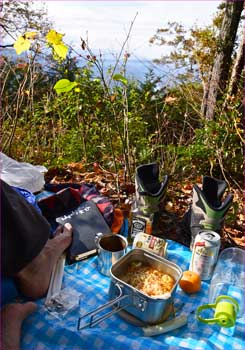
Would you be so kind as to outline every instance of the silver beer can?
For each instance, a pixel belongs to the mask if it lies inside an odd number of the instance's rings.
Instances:
[[[207,280],[211,279],[214,268],[217,261],[221,242],[220,240],[220,236],[217,232],[207,230],[203,230],[198,233],[196,237],[193,245],[191,261],[189,270],[196,272],[200,275],[201,280]]]

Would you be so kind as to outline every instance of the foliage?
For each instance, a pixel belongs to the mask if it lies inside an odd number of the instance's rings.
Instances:
[[[162,171],[177,179],[206,174],[210,174],[217,177],[225,176],[230,183],[242,182],[242,160],[241,117],[238,112],[238,101],[231,100],[227,110],[220,114],[216,121],[208,121],[202,120],[198,113],[198,107],[202,94],[202,89],[198,83],[181,84],[169,90],[157,89],[158,79],[149,74],[143,83],[127,81],[128,124],[131,164],[133,168],[139,164],[152,161],[160,162]],[[113,152],[117,161],[117,167],[123,169],[125,165],[124,151],[126,146],[123,139],[124,129],[124,117],[123,113],[125,100],[124,95],[125,85],[120,83],[114,86],[110,92],[110,99],[105,94],[103,84],[100,79],[94,78],[91,63],[81,68],[76,68],[76,87],[71,91],[57,95],[44,86],[35,97],[32,108],[28,108],[28,95],[26,95],[26,105],[18,119],[18,126],[16,130],[12,149],[14,157],[48,165],[65,164],[69,162],[83,160],[87,163],[97,161],[110,168]],[[4,141],[8,130],[13,129],[13,119],[5,117],[4,124]],[[41,86],[41,77],[45,72],[41,71],[37,86]]]
[[[64,34],[59,33],[52,29],[47,33],[46,37],[46,41],[53,51],[53,55],[54,59],[59,60],[63,60],[66,58],[68,51],[68,47],[64,44],[62,39],[64,35]]]
[[[16,51],[16,52],[18,55],[25,51],[26,51],[30,48],[31,44],[28,38],[27,40],[24,36],[20,36],[20,38],[19,36],[14,44],[14,47]]]
[[[81,39],[81,52],[65,44],[64,35],[45,25],[45,14],[41,11],[33,13],[27,2],[6,2],[4,22],[5,30],[10,31],[16,52],[21,55],[16,60],[2,54],[0,75],[2,83],[1,97],[2,101],[1,126],[2,151],[17,160],[46,165],[54,176],[51,181],[93,182],[116,205],[123,207],[125,211],[129,211],[130,195],[134,192],[133,177],[136,166],[144,163],[155,162],[160,164],[161,174],[167,174],[171,177],[168,189],[168,200],[165,209],[170,211],[170,218],[160,220],[160,226],[164,228],[164,236],[182,242],[183,237],[177,234],[182,231],[176,228],[191,199],[192,184],[200,180],[202,175],[209,175],[227,180],[234,197],[234,203],[226,218],[224,242],[244,247],[244,235],[242,231],[243,209],[241,190],[243,183],[243,160],[244,128],[242,124],[243,75],[234,97],[223,95],[218,105],[216,120],[207,120],[203,118],[200,109],[203,93],[203,86],[207,79],[207,75],[218,47],[217,36],[221,21],[221,12],[215,17],[213,25],[205,28],[192,28],[189,35],[183,27],[176,23],[169,24],[169,27],[158,32],[153,42],[172,45],[176,48],[167,59],[181,67],[182,75],[174,78],[176,83],[169,86],[163,85],[158,77],[150,70],[142,82],[132,80],[127,77],[127,65],[130,55],[122,50],[123,59],[116,58],[114,64],[106,72],[103,67],[103,56],[96,57],[85,40]],[[164,42],[161,35],[172,32],[172,38]],[[198,68],[202,82],[197,79],[195,68]],[[85,172],[94,163],[92,174]],[[10,9],[20,21],[16,21]]]
[[[182,26],[175,22],[169,22],[167,27],[158,29],[156,34],[149,40],[151,44],[165,45],[173,48],[171,52],[160,59],[155,59],[154,62],[159,64],[174,63],[177,68],[182,67],[186,67],[188,72],[192,74],[193,79],[198,75],[203,81],[207,80],[208,73],[213,62],[214,54],[216,49],[217,29],[213,26],[208,26],[205,28],[199,28],[197,25],[189,31]],[[165,35],[168,39],[164,39]]]
[[[200,27],[196,24],[191,28],[187,30],[184,26],[176,22],[168,22],[167,26],[162,28],[157,29],[156,34],[150,39],[150,43],[164,46],[170,48],[170,53],[161,57],[160,59],[155,59],[154,61],[159,64],[174,63],[178,67],[186,67],[187,71],[192,74],[192,79],[196,79],[197,76],[205,84],[207,81],[210,69],[212,66],[215,55],[217,51],[218,41],[224,10],[224,6],[220,6],[218,11],[213,19],[212,24],[204,27]]]
[[[0,6],[1,8],[1,20],[2,36],[8,36],[9,40],[16,40],[17,37],[29,31],[36,31],[41,34],[46,32],[51,25],[51,21],[47,18],[47,13],[43,6],[38,7],[34,6],[34,1],[20,1],[12,0],[10,1],[2,1]]]
[[[76,82],[72,82],[67,79],[61,79],[55,84],[54,88],[58,95],[59,94],[63,92],[68,92],[72,90],[77,84]]]
[[[216,121],[206,121],[201,117],[200,108],[203,92],[203,88],[200,82],[185,74],[184,79],[179,79],[177,85],[163,86],[158,78],[150,70],[142,83],[127,78],[127,65],[130,55],[126,53],[122,61],[116,60],[114,65],[104,74],[102,56],[97,58],[83,39],[81,43],[81,53],[67,46],[63,40],[64,35],[48,27],[41,42],[51,49],[54,59],[47,68],[37,60],[40,50],[40,37],[36,36],[35,27],[28,24],[24,27],[29,31],[22,31],[15,42],[15,48],[18,54],[28,49],[26,58],[13,61],[6,56],[1,63],[1,78],[3,82],[2,101],[2,137],[3,151],[14,158],[50,166],[82,161],[89,163],[97,161],[107,168],[114,167],[115,172],[123,171],[125,179],[133,180],[134,167],[140,164],[155,161],[159,162],[162,172],[179,181],[183,178],[190,178],[205,174],[225,178],[231,185],[241,186],[243,177],[242,170],[242,153],[243,143],[240,106],[242,87],[224,108],[221,100]],[[198,62],[200,74],[205,81],[217,46],[217,32],[221,22],[217,15],[212,26],[204,28],[192,28],[189,38],[184,28],[176,23],[170,23],[168,28],[159,30],[153,41],[164,40],[160,35],[171,32],[173,39],[159,43],[173,45],[177,48],[168,58],[183,66],[189,63],[193,70]],[[78,65],[76,59],[82,59],[84,63],[82,67]],[[99,74],[94,74],[96,67]]]

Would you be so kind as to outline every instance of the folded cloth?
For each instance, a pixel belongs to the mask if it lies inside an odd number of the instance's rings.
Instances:
[[[118,208],[115,208],[114,213],[114,217],[113,222],[111,227],[111,231],[114,233],[119,233],[123,225],[124,221],[124,216],[122,210]]]
[[[22,188],[13,186],[10,186],[23,197],[27,200],[26,201],[33,205],[37,210],[41,215],[41,211],[37,203],[37,201],[35,195],[31,192]]]
[[[45,198],[41,198],[38,203],[43,215],[50,221],[51,221],[60,216],[65,215],[69,211],[73,210],[79,206],[83,202],[89,200],[93,201],[97,206],[104,218],[108,225],[111,227],[113,221],[114,213],[114,209],[112,204],[108,198],[101,195],[94,185],[90,184],[81,184],[64,183],[60,184],[45,184],[45,190],[54,193],[54,195],[51,195]]]

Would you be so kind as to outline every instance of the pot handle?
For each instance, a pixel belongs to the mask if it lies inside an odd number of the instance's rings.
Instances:
[[[99,242],[101,238],[103,235],[100,231],[99,233],[97,233],[94,239],[95,244],[97,248],[98,250],[99,248]]]
[[[119,291],[119,296],[114,299],[103,305],[94,310],[87,313],[79,318],[78,323],[77,330],[80,330],[87,327],[87,326],[91,327],[94,326],[99,323],[108,318],[112,315],[118,312],[126,307],[127,306],[120,307],[120,301],[128,297],[130,295],[123,295],[122,289],[121,288],[119,284],[115,284]],[[116,307],[111,311],[96,319],[94,319],[94,317],[104,310],[116,304],[117,303]],[[90,318],[89,322],[82,324],[82,320],[88,317],[89,317],[91,317]]]

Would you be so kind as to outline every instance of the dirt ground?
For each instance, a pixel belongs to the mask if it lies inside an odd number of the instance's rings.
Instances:
[[[64,167],[51,169],[46,173],[45,178],[46,183],[90,183],[94,184],[101,194],[108,197],[115,207],[119,207],[124,212],[125,216],[129,215],[135,192],[135,187],[133,183],[125,181],[123,174],[115,174],[105,170],[96,163],[89,166],[81,163],[73,163]],[[201,178],[197,178],[195,182],[177,183],[173,183],[169,182],[166,197],[162,204],[161,209],[153,228],[153,234],[164,238],[173,240],[189,247],[190,236],[184,229],[182,222],[183,216],[190,206],[192,201],[192,190],[193,184],[201,185]],[[244,220],[243,203],[243,195],[242,191],[236,190],[230,190],[233,194],[233,204],[225,218],[224,225],[221,235],[221,249],[232,246],[237,246],[245,250]]]

